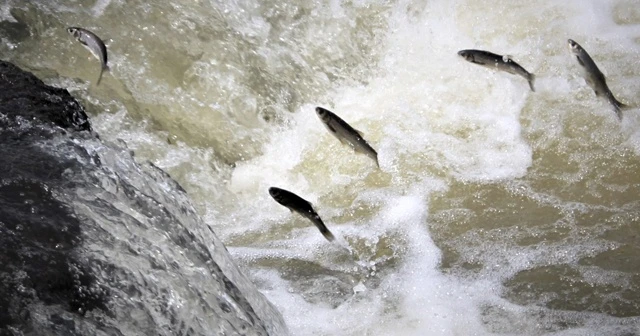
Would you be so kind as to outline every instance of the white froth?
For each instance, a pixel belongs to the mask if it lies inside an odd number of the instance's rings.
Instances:
[[[545,73],[551,60],[560,60],[568,67],[575,66],[565,50],[566,37],[525,35],[525,41],[514,44],[497,33],[481,40],[468,28],[458,5],[443,1],[434,3],[418,18],[409,17],[402,4],[394,10],[379,73],[371,77],[366,86],[341,86],[333,90],[331,110],[358,127],[378,150],[382,171],[393,174],[394,185],[379,187],[380,195],[374,196],[375,185],[357,192],[370,197],[357,197],[359,201],[382,204],[364,226],[348,220],[335,228],[348,236],[366,237],[371,242],[400,230],[404,246],[400,251],[403,266],[394,274],[385,274],[378,286],[363,291],[360,284],[353,284],[357,294],[335,309],[309,304],[287,290],[287,282],[272,274],[268,297],[280,308],[295,335],[481,335],[490,333],[481,319],[481,307],[490,304],[501,306],[515,314],[507,320],[513,322],[521,308],[501,299],[501,282],[521,270],[547,263],[575,263],[587,248],[595,254],[613,247],[585,239],[576,249],[567,250],[561,245],[544,252],[532,246],[517,253],[508,241],[503,249],[494,245],[495,253],[475,255],[474,251],[466,251],[468,259],[487,265],[498,262],[499,266],[489,268],[495,276],[470,283],[438,272],[440,252],[431,240],[427,227],[429,193],[410,186],[434,178],[432,174],[450,176],[466,181],[491,182],[523,176],[532,163],[532,150],[521,135],[520,112],[529,100],[545,94],[563,99],[575,89],[564,76],[574,70],[570,68],[557,72]],[[346,153],[338,151],[331,158],[336,161],[313,170],[322,177],[300,174],[298,169],[310,155],[326,151],[327,142],[321,124],[314,119],[311,105],[297,111],[291,130],[274,134],[265,150],[264,155],[234,171],[233,186],[243,190],[241,180],[263,188],[271,182],[284,183],[313,197],[319,208],[331,206],[322,202],[323,196],[344,179],[343,175],[327,167],[345,160],[362,165],[361,161],[346,158]],[[619,34],[622,28],[612,26],[607,5],[570,3],[562,5],[539,2],[536,6],[522,9],[525,14],[539,6],[549,7],[561,17],[570,17],[573,26],[551,21],[556,30],[564,30],[567,35],[579,37],[591,34],[596,27]],[[531,93],[524,79],[510,74],[495,72],[466,62],[456,55],[457,50],[477,47],[512,54],[524,67],[537,74],[537,93]],[[538,49],[556,50],[549,61]],[[308,182],[319,178],[328,182],[321,187],[311,188],[316,182]],[[441,186],[431,190],[446,190],[446,179],[436,179]],[[490,28],[495,22],[489,21],[474,29]],[[518,29],[539,31],[540,27],[519,27]],[[298,244],[296,254],[300,255],[306,247]],[[533,330],[537,328],[534,322],[522,326]],[[338,217],[348,209],[332,211]],[[430,171],[419,178],[418,171]],[[496,316],[494,329],[501,324]]]
[[[519,306],[503,298],[503,282],[518,272],[547,263],[571,263],[614,247],[601,240],[573,237],[573,249],[562,243],[520,247],[510,238],[523,228],[469,231],[449,239],[463,254],[459,259],[483,266],[475,279],[441,271],[442,252],[432,239],[429,205],[435,195],[447,192],[454,183],[491,184],[522,178],[533,165],[535,153],[524,132],[540,132],[539,143],[553,143],[571,128],[584,129],[584,138],[609,136],[604,141],[623,143],[640,156],[639,109],[627,110],[621,127],[606,102],[596,98],[579,73],[578,65],[567,50],[566,41],[570,37],[583,45],[605,73],[618,99],[638,107],[639,24],[615,24],[613,12],[618,10],[619,1],[429,1],[296,3],[300,8],[279,1],[268,18],[260,2],[245,0],[223,3],[215,10],[205,2],[179,7],[187,13],[170,22],[179,35],[155,40],[139,31],[131,34],[142,41],[119,51],[114,45],[114,59],[125,70],[117,76],[132,89],[136,100],[159,107],[150,113],[169,133],[151,131],[153,122],[132,123],[122,105],[91,119],[103,137],[124,139],[139,158],[149,159],[184,183],[205,219],[284,317],[294,335],[487,335],[492,333],[537,335],[546,332],[543,325],[553,317],[538,316],[536,307]],[[366,156],[357,154],[328,133],[314,111],[316,105],[330,109],[360,131],[378,153],[380,169]],[[272,186],[288,189],[311,202],[328,227],[350,251],[326,240],[312,223],[275,202],[267,191]],[[531,92],[525,78],[471,64],[457,55],[460,49],[483,49],[510,56],[536,76],[536,92]],[[515,182],[506,187],[513,194],[566,213],[559,221],[573,221],[572,214],[600,208],[535,191],[524,183]],[[163,61],[150,56],[170,39],[188,43],[184,64],[152,72]],[[280,85],[284,103],[267,106],[277,121],[268,123],[257,114],[266,93],[253,91],[257,82]],[[373,28],[376,45],[366,50],[345,36],[352,32],[360,33]],[[379,9],[381,24],[363,27],[358,13]],[[199,141],[168,143],[170,132],[183,130]],[[110,1],[98,1],[93,9],[96,16],[107,15]],[[606,133],[593,135],[584,125],[595,118]],[[345,284],[348,294],[340,297],[326,279]],[[585,272],[591,284],[604,281],[601,272]],[[319,100],[296,102],[298,90]],[[560,335],[590,334],[585,329],[554,333]],[[580,172],[564,178],[578,182],[584,177]],[[301,16],[282,28],[283,17]],[[226,19],[223,35],[218,13]],[[220,155],[234,163],[233,167],[219,160]],[[0,7],[0,15],[8,16],[7,7]],[[326,293],[306,298],[316,290]],[[349,72],[356,65],[365,70]],[[245,51],[259,40],[255,50]],[[487,312],[488,305],[499,312]]]
[[[230,189],[249,203],[272,185],[288,188],[311,200],[334,234],[352,241],[357,237],[375,245],[382,238],[399,233],[402,246],[395,252],[402,266],[393,273],[383,273],[379,285],[371,286],[358,282],[352,284],[354,295],[336,308],[310,303],[302,299],[290,285],[275,272],[259,271],[253,275],[268,284],[265,293],[283,313],[294,335],[481,335],[490,333],[483,321],[481,307],[490,304],[504,307],[514,315],[505,321],[512,321],[522,308],[500,299],[502,282],[522,269],[548,262],[575,262],[585,247],[596,253],[612,247],[585,240],[579,249],[566,251],[562,245],[547,251],[524,247],[517,254],[509,242],[502,248],[494,245],[495,253],[476,254],[473,250],[466,251],[468,260],[488,265],[494,276],[470,282],[440,273],[438,269],[441,255],[428,233],[428,199],[432,192],[446,190],[447,176],[466,181],[489,182],[522,177],[532,163],[532,150],[521,135],[520,112],[530,99],[546,94],[562,99],[580,83],[578,76],[574,86],[563,76],[576,69],[545,73],[549,66],[541,50],[555,50],[551,60],[562,60],[563,65],[574,66],[566,53],[564,36],[556,41],[554,36],[541,37],[524,32],[525,40],[515,43],[496,32],[492,35],[479,35],[475,32],[492,25],[507,26],[511,23],[489,21],[470,30],[465,20],[464,6],[443,1],[431,3],[428,9],[414,17],[402,2],[393,11],[380,66],[365,85],[343,85],[330,91],[331,104],[324,105],[363,132],[366,138],[378,151],[382,171],[392,175],[392,185],[366,185],[351,204],[368,204],[375,212],[366,220],[349,217],[350,208],[336,208],[328,197],[338,196],[332,189],[364,187],[356,181],[373,173],[369,167],[327,133],[313,112],[314,105],[305,105],[294,113],[289,127],[273,133],[260,156],[237,167],[232,174]],[[537,93],[530,93],[526,79],[494,71],[466,62],[455,54],[459,49],[484,48],[511,55],[537,76]],[[570,17],[575,24],[572,32],[559,22],[551,21],[552,25],[572,36],[588,35],[596,27],[608,27],[617,32],[608,19],[598,14],[611,8],[599,5],[553,4],[542,3],[522,10],[525,15],[537,6],[547,6],[560,17]],[[300,258],[333,267],[330,255],[322,252],[325,242],[309,222],[309,227],[293,235],[296,241],[280,241],[292,258]],[[266,196],[258,196],[260,202],[272,203],[246,209],[245,219],[257,216],[250,226],[264,226],[266,221],[271,229],[291,221],[303,225],[304,221],[282,209]],[[233,248],[234,253],[239,259],[282,258],[284,252],[261,248],[246,250]],[[316,155],[324,159],[308,168],[310,158]],[[514,28],[539,31],[540,26]],[[525,327],[532,331],[537,328],[533,322]],[[358,167],[344,172],[345,164]],[[497,316],[493,328],[500,328]],[[259,212],[275,213],[266,217]]]
[[[10,7],[8,3],[4,3],[6,4],[0,5],[0,21],[17,22],[17,21],[10,12],[11,7]]]
[[[355,294],[340,306],[334,309],[320,305],[312,305],[295,295],[291,295],[292,288],[274,272],[258,271],[253,274],[259,283],[264,282],[270,283],[269,288],[264,292],[284,314],[289,322],[292,334],[300,335],[423,335],[426,329],[437,335],[470,335],[481,328],[474,297],[462,286],[456,285],[454,280],[439,273],[437,267],[440,257],[440,252],[430,239],[425,224],[428,208],[425,194],[431,187],[426,185],[421,188],[414,188],[410,195],[391,197],[387,194],[389,201],[370,224],[383,226],[388,230],[396,230],[400,228],[404,242],[409,244],[404,266],[395,274],[390,274],[385,277],[380,285],[368,288],[362,283],[353,284]],[[305,245],[288,247],[301,249],[296,252],[289,252],[291,257],[315,259],[318,254],[303,252],[310,249]],[[246,257],[247,250],[231,249],[235,256]],[[282,256],[277,252],[268,252],[263,250],[264,255]],[[389,315],[384,311],[395,311]]]

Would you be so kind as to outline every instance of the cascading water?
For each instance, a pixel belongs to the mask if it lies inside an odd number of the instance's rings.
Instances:
[[[228,334],[249,335],[288,334],[280,315],[239,271],[224,246],[196,213],[183,189],[163,171],[150,163],[137,164],[126,147],[101,140],[93,133],[85,112],[66,90],[48,87],[33,76],[8,63],[0,61],[0,167],[0,284],[0,335],[224,335]]]
[[[86,106],[96,132],[109,141],[124,140],[140,162],[149,161],[166,171],[184,187],[206,225],[218,235],[242,269],[282,314],[292,335],[640,335],[640,176],[640,120],[637,107],[626,111],[621,122],[604,99],[596,97],[585,82],[566,44],[569,37],[584,46],[607,77],[607,83],[620,101],[640,107],[640,6],[636,0],[590,1],[329,1],[60,1],[45,2],[9,0],[0,6],[0,56],[32,71],[53,85],[67,88]],[[325,106],[362,131],[378,153],[381,170],[365,156],[355,154],[326,131],[313,109]],[[343,246],[328,243],[311,223],[280,206],[267,194],[270,186],[282,187],[308,199]],[[536,76],[536,92],[521,78],[468,63],[455,54],[462,49],[482,49],[510,56]],[[66,26],[89,28],[102,37],[109,47],[111,71],[95,86],[100,64],[64,31]]]

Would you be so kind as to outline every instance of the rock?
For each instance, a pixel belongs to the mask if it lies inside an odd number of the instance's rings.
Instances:
[[[236,267],[224,246],[196,213],[183,189],[164,172],[153,165],[136,163],[127,149],[101,140],[92,131],[88,118],[81,105],[65,90],[47,86],[34,76],[9,63],[0,61],[0,335],[287,335],[288,331],[281,316]]]

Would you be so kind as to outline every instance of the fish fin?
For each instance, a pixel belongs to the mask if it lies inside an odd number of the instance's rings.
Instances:
[[[364,138],[364,133],[362,131],[355,129],[354,129],[360,136],[360,137]]]
[[[592,88],[596,97],[600,97],[601,96],[601,92],[598,91],[595,82],[589,77],[590,78],[585,78],[585,82],[589,85],[588,86]],[[605,93],[608,99],[609,94]]]
[[[313,207],[313,205],[310,201],[303,199],[302,200],[308,205],[308,209],[307,210],[303,210],[313,217],[318,217],[318,215]]]
[[[335,133],[337,133],[336,129],[333,127],[328,123],[326,125],[330,132]]]
[[[626,110],[633,108],[633,106],[628,105],[624,104],[619,101],[611,94],[611,100],[616,109],[621,111]]]
[[[507,63],[508,62],[513,61],[513,57],[510,55],[504,55],[502,58],[503,62]]]
[[[576,58],[579,64],[584,67],[585,65],[584,63],[580,57],[576,55]]]
[[[528,81],[530,88],[532,92],[535,92],[535,86],[534,88],[535,80],[535,75],[531,73],[530,73],[528,77]]]

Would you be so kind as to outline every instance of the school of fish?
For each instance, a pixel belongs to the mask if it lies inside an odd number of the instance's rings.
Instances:
[[[377,152],[364,138],[364,133],[358,130],[334,113],[322,107],[316,107],[315,112],[327,130],[343,144],[348,146],[355,152],[363,154],[372,159],[375,163],[377,168],[380,169]],[[568,38],[568,44],[571,55],[575,56],[586,82],[594,91],[596,96],[605,98],[612,106],[618,119],[622,121],[622,112],[630,107],[617,100],[607,85],[605,77],[588,53],[574,40]],[[535,75],[514,61],[511,56],[496,54],[485,50],[466,49],[458,51],[458,55],[467,61],[488,68],[505,72],[519,76],[527,80],[530,90],[535,93]],[[290,191],[276,187],[272,187],[268,190],[271,197],[278,203],[312,222],[329,242],[333,242],[336,238],[327,227],[310,202]],[[78,41],[99,59],[101,68],[95,85],[99,85],[104,72],[109,70],[106,45],[96,34],[84,28],[76,27],[70,27],[66,30]]]

